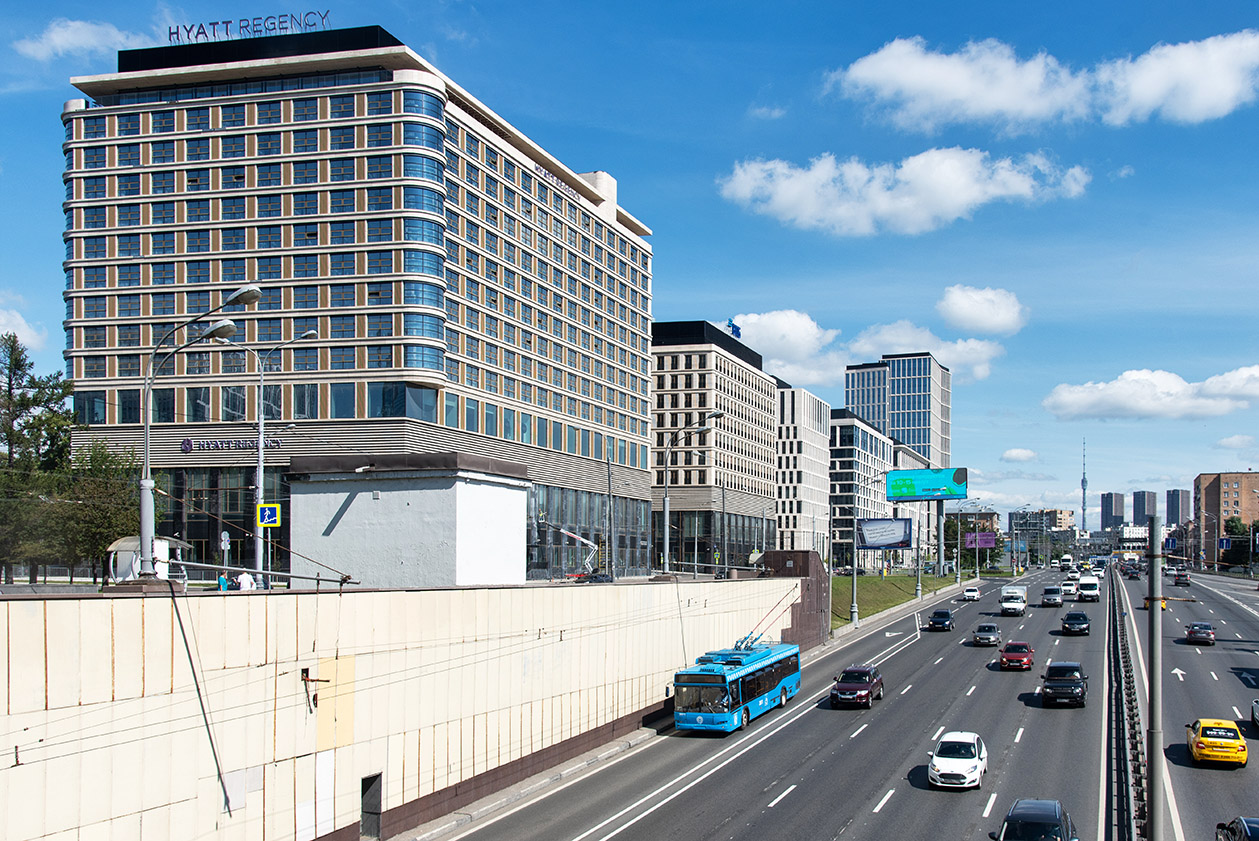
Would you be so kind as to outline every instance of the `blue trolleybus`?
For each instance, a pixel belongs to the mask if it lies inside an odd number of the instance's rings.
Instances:
[[[759,644],[744,638],[734,648],[709,652],[697,658],[696,664],[675,674],[674,722],[677,729],[722,731],[728,732],[743,728],[754,718],[776,706],[782,706],[799,692],[801,684],[798,644]]]

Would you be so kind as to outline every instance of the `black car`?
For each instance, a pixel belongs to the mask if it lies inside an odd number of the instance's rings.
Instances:
[[[1087,614],[1081,611],[1070,611],[1063,618],[1061,622],[1061,630],[1063,634],[1073,634],[1088,635],[1090,632],[1091,622]]]
[[[874,700],[883,698],[884,692],[883,678],[878,668],[872,665],[854,665],[847,668],[836,677],[829,696],[831,708],[837,708],[843,705],[860,705],[869,708],[873,706]]]
[[[1018,799],[1011,807],[999,831],[989,832],[989,837],[995,841],[1041,841],[1045,839],[1056,839],[1060,841],[1078,841],[1078,834],[1070,817],[1058,800]]]
[[[1042,676],[1042,687],[1041,696],[1043,705],[1066,704],[1085,706],[1088,688],[1088,676],[1084,673],[1080,662],[1056,661],[1050,664]]]
[[[955,623],[952,610],[946,609],[937,609],[929,616],[927,627],[928,630],[946,630],[951,631],[955,629]]]
[[[1250,841],[1254,839],[1259,839],[1259,818],[1238,817],[1230,822],[1217,824],[1215,836],[1216,841]]]

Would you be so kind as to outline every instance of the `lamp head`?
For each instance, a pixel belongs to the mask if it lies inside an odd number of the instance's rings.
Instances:
[[[311,329],[301,334],[298,338],[304,340],[318,338],[319,334],[317,330]]]
[[[717,410],[706,415],[705,418],[706,421],[720,418],[724,417],[726,413],[721,410]]]
[[[261,298],[261,290],[256,284],[250,284],[236,290],[223,300],[223,306],[236,305],[247,305],[255,303]]]
[[[221,339],[229,339],[236,334],[237,328],[234,322],[230,319],[221,319],[212,324],[201,336],[200,339],[209,341]]]

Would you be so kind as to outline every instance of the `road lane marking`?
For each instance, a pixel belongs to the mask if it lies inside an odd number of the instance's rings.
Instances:
[[[1232,709],[1235,715],[1235,719],[1241,719],[1241,714],[1239,710],[1236,706],[1233,706]]]
[[[982,814],[982,818],[988,818],[995,803],[997,795],[996,793],[992,793],[989,798]]]
[[[1056,646],[1060,643],[1060,640],[1055,640],[1054,643],[1055,647]]]
[[[1225,624],[1224,625],[1228,624],[1226,620],[1221,619],[1221,624]]]
[[[973,684],[967,692],[966,691],[966,696],[969,697],[973,693],[976,688],[977,687]]]
[[[1019,743],[1024,732],[1024,728],[1020,727],[1016,733],[1014,740],[1014,743]]]
[[[1034,690],[1033,694],[1038,696],[1041,692],[1041,687],[1037,686]]]
[[[938,665],[945,658],[941,657],[934,661],[933,665]]]
[[[773,808],[784,798],[798,787],[794,784],[786,789],[768,804],[768,808]]]
[[[1235,632],[1235,636],[1240,639],[1241,638],[1241,634],[1237,632]]]
[[[899,694],[903,696],[905,694],[912,688],[912,684],[908,684]]]
[[[894,793],[895,789],[891,789],[886,793],[873,810],[873,813],[878,813],[883,807]]]
[[[1020,624],[1018,630],[1023,630],[1025,626],[1025,624]]]
[[[1209,613],[1214,614],[1214,610],[1213,609],[1209,609]]]
[[[945,728],[944,726],[940,726],[939,728],[932,737],[932,742],[939,738],[942,733],[944,732]]]
[[[1213,679],[1217,681],[1219,680],[1219,679],[1215,672],[1211,671],[1210,673]]]
[[[867,724],[863,724],[855,731],[850,735],[850,739],[854,738],[858,735],[865,729],[870,725]]]
[[[1171,674],[1175,674],[1178,678],[1180,682],[1184,682],[1184,675],[1187,674],[1178,668],[1174,668]]]

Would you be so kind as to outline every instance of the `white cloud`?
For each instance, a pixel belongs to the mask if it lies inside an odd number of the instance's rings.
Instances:
[[[836,70],[827,76],[827,88],[838,87],[850,98],[870,98],[887,105],[893,123],[904,129],[933,132],[942,125],[966,122],[995,122],[1015,132],[1022,126],[1053,120],[1071,120],[1086,117],[1089,99],[1086,77],[1073,73],[1044,52],[1028,60],[1019,60],[1011,47],[993,39],[968,43],[956,54],[929,51],[923,38],[896,39],[877,51],[858,60],[845,70]]]
[[[1136,170],[1130,165],[1124,165],[1110,173],[1111,180],[1116,180],[1125,179],[1134,175]]]
[[[866,236],[885,231],[917,235],[968,217],[978,208],[995,201],[1041,201],[1053,198],[1080,196],[1091,177],[1081,166],[1062,169],[1040,154],[994,160],[980,149],[934,148],[896,163],[867,164],[854,157],[841,162],[828,152],[814,159],[804,168],[783,160],[757,160],[737,162],[731,174],[719,180],[721,194],[729,200],[801,229],[819,229],[838,236]]]
[[[1115,125],[1145,121],[1157,114],[1172,122],[1193,124],[1219,118],[1255,101],[1259,82],[1259,31],[1245,31],[1172,45],[1160,44],[1135,59],[1125,59],[1105,63],[1097,68],[1098,99],[1105,123]]]
[[[22,344],[31,350],[43,350],[47,338],[46,331],[28,323],[20,312],[12,309],[0,308],[0,334],[9,333],[14,333]]]
[[[937,311],[952,326],[975,332],[1010,335],[1018,332],[1026,324],[1026,309],[1019,301],[1015,293],[1002,289],[970,287],[958,284],[946,288],[942,297],[936,304]]]
[[[1045,52],[1020,60],[1009,45],[993,39],[968,43],[954,54],[930,50],[922,38],[898,39],[825,77],[827,89],[839,89],[846,97],[871,101],[883,108],[892,123],[903,129],[931,133],[951,124],[988,123],[1011,133],[1029,130],[1040,124],[1095,119],[1117,126],[1157,118],[1180,123],[1198,123],[1222,117],[1259,99],[1259,31],[1250,29],[1191,42],[1157,45],[1138,57],[1107,61],[1075,72]]]
[[[1060,419],[1166,418],[1171,419],[1200,418],[1221,416],[1248,407],[1248,402],[1241,397],[1255,397],[1259,392],[1254,391],[1253,369],[1247,368],[1213,377],[1202,383],[1190,383],[1174,373],[1161,370],[1128,370],[1110,382],[1091,382],[1080,385],[1061,384],[1055,387],[1041,404],[1045,409]]]
[[[1000,460],[1004,462],[1033,462],[1039,460],[1039,455],[1033,450],[1022,448],[1012,448],[1007,450],[1000,456]]]
[[[16,51],[25,56],[40,61],[46,61],[66,55],[88,55],[96,53],[111,53],[117,50],[153,46],[154,40],[150,37],[124,31],[108,23],[57,18],[50,23],[39,36],[14,41],[12,45]]]
[[[1241,450],[1250,449],[1255,447],[1255,439],[1252,435],[1238,434],[1223,438],[1217,441],[1214,446],[1220,449]]]
[[[739,314],[733,319],[741,330],[741,340],[762,355],[766,370],[796,386],[821,385],[831,386],[842,382],[847,358],[842,350],[829,347],[840,334],[840,330],[822,328],[808,314],[793,310],[781,310],[764,313]]]
[[[849,356],[865,360],[878,358],[884,354],[930,352],[961,381],[985,379],[991,374],[991,361],[1005,353],[1004,347],[995,342],[977,339],[965,339],[949,342],[936,336],[929,330],[903,320],[890,324],[873,326],[860,333],[849,345]]]
[[[751,106],[748,110],[748,116],[756,119],[775,120],[779,119],[785,116],[787,112],[785,108],[774,106]]]

